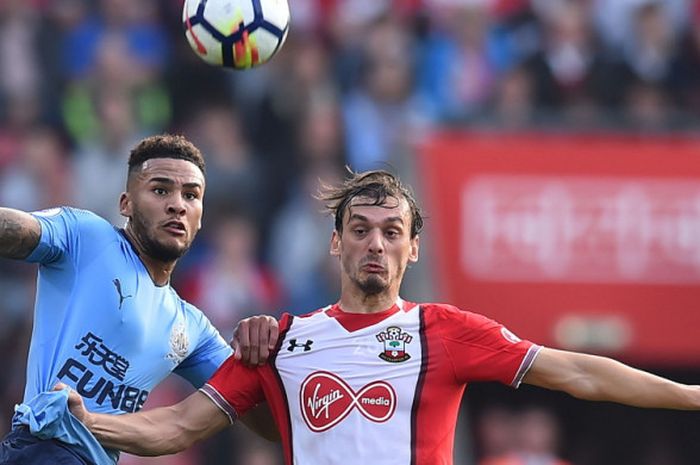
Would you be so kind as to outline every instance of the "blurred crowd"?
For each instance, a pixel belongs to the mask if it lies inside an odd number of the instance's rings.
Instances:
[[[700,123],[700,2],[684,0],[291,0],[292,26],[286,45],[270,63],[251,71],[237,72],[206,66],[189,48],[181,27],[181,0],[3,0],[0,4],[0,205],[29,211],[66,204],[93,210],[121,226],[116,201],[125,184],[127,152],[142,137],[164,131],[183,133],[202,149],[208,165],[204,228],[194,247],[179,266],[174,283],[181,295],[202,308],[227,339],[238,319],[257,313],[304,313],[330,303],[338,292],[337,266],[326,252],[333,222],[320,214],[321,206],[312,196],[320,179],[330,183],[342,177],[346,163],[356,170],[390,167],[412,182],[416,179],[413,153],[419,140],[436,128],[459,125],[486,130],[563,130],[692,131]],[[4,368],[0,376],[0,433],[8,428],[13,405],[21,398],[25,358],[31,324],[35,268],[5,260],[0,267],[0,343]],[[255,441],[218,439],[212,445],[163,461],[126,458],[124,464],[275,464],[279,456]],[[173,402],[184,388],[175,381],[156,391],[148,405]]]

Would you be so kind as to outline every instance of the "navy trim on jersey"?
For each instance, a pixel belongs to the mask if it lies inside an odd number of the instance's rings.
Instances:
[[[269,364],[277,382],[279,391],[283,399],[284,405],[287,411],[287,427],[289,438],[289,447],[288,451],[289,455],[289,461],[285,456],[285,461],[288,465],[292,465],[294,461],[293,448],[293,442],[291,418],[291,412],[289,408],[289,403],[284,384],[278,371],[276,365],[276,360],[280,350],[288,332],[292,325],[295,317],[289,313],[289,322],[286,328],[280,332],[276,346],[270,359]]]
[[[418,412],[427,370],[429,354],[428,351],[428,344],[426,334],[423,306],[419,306],[419,330],[421,345],[421,365],[419,375],[416,383],[416,387],[411,410],[411,438],[410,442],[411,454],[411,465],[417,465],[417,443],[418,421]]]
[[[237,412],[234,407],[230,405],[222,395],[213,387],[207,383],[198,390],[210,399],[228,418],[230,424],[233,424],[238,417],[239,417]]]

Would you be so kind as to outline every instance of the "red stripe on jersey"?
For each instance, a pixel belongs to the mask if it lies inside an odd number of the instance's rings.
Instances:
[[[266,399],[270,408],[276,424],[279,430],[282,442],[285,462],[288,465],[293,465],[293,449],[291,420],[289,415],[288,404],[288,400],[284,386],[276,367],[276,359],[287,332],[291,326],[294,318],[291,314],[284,314],[281,319],[279,324],[280,332],[276,348],[268,364],[264,366],[261,372],[264,379],[263,384]]]
[[[437,317],[440,310],[430,305],[421,306],[421,338],[423,358],[420,377],[412,414],[412,465],[441,464],[452,464],[455,427],[461,401],[465,387],[463,383],[457,381],[450,359],[443,346],[440,331],[444,326]]]

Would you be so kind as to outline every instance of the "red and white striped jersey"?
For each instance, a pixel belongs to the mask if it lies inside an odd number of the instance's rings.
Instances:
[[[517,387],[532,363],[540,347],[519,339],[503,326],[483,316],[441,304],[416,304],[400,301],[389,310],[371,314],[354,314],[343,312],[336,304],[302,317],[282,316],[280,342],[274,358],[264,367],[249,369],[231,357],[201,390],[233,419],[266,399],[281,433],[286,465],[368,463],[411,465],[452,464],[454,433],[460,402],[465,386],[471,381],[496,381]]]

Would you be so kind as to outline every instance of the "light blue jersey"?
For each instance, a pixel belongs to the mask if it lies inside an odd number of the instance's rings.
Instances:
[[[181,299],[171,287],[155,285],[137,253],[123,233],[95,214],[79,209],[63,208],[35,213],[42,230],[40,243],[26,260],[40,264],[35,307],[34,324],[27,369],[27,378],[23,404],[17,407],[16,423],[26,424],[38,436],[56,438],[79,447],[99,464],[108,459],[114,464],[117,455],[96,445],[93,437],[74,419],[54,396],[44,394],[60,381],[74,389],[84,398],[87,408],[94,412],[120,414],[139,410],[154,387],[173,371],[187,379],[196,387],[201,386],[231,353],[231,349],[201,311]]]

